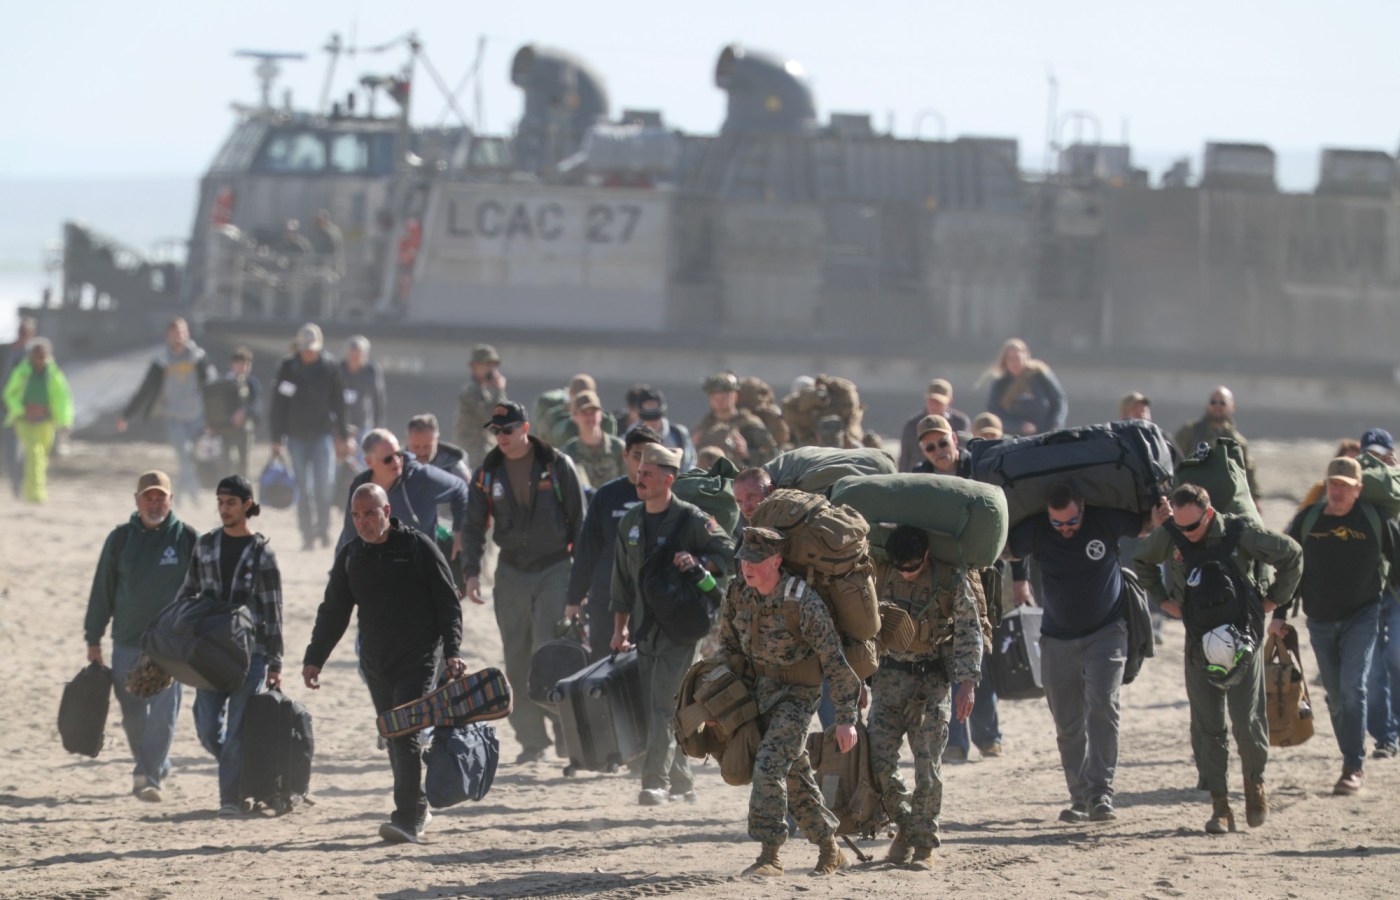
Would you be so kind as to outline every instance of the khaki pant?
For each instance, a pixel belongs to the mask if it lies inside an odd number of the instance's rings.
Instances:
[[[546,713],[542,708],[525,697],[533,652],[541,645],[554,638],[554,627],[563,615],[571,566],[569,559],[537,572],[527,572],[517,569],[502,561],[496,567],[493,595],[494,611],[502,641],[506,675],[518,697],[509,721],[524,752],[538,751],[550,747],[552,740],[545,727]]]

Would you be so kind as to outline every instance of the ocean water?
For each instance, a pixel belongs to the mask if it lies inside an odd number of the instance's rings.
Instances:
[[[19,307],[38,303],[46,286],[58,293],[62,275],[56,268],[61,257],[62,225],[67,220],[80,220],[133,249],[148,254],[157,251],[170,252],[172,242],[181,249],[190,231],[198,187],[198,174],[136,178],[24,179],[0,178],[0,342],[8,341],[13,333],[15,312]]]

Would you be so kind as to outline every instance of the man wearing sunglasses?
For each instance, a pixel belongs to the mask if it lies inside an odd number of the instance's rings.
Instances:
[[[1072,804],[1058,816],[1062,822],[1107,821],[1117,818],[1113,803],[1113,782],[1119,743],[1119,690],[1127,661],[1128,639],[1124,585],[1118,548],[1120,537],[1138,535],[1165,522],[1171,512],[1165,498],[1145,516],[1112,508],[1086,506],[1077,485],[1067,480],[1053,485],[1047,494],[1047,515],[1033,515],[1011,528],[1007,556],[1013,560],[1036,556],[1041,568],[1044,613],[1041,627],[1042,681],[1048,705],[1056,725],[1059,752]],[[1029,582],[1019,578],[1012,587],[1016,604],[1030,602]]]
[[[948,421],[957,432],[967,434],[973,432],[971,420],[966,414],[952,407],[953,389],[950,382],[942,378],[934,378],[929,382],[926,394],[925,411],[909,419],[903,428],[898,468],[900,472],[917,471],[916,467],[924,458],[920,445],[922,436],[918,432],[927,416],[939,416]]]
[[[958,438],[949,420],[941,415],[927,415],[918,423],[918,446],[923,458],[911,471],[918,473],[935,473],[960,477],[971,477],[971,462],[969,453],[959,448]]]
[[[352,481],[346,501],[344,525],[336,546],[336,552],[354,539],[356,532],[352,519],[351,499],[361,485],[373,483],[384,491],[401,523],[436,540],[439,504],[445,504],[451,507],[454,539],[449,561],[457,559],[462,551],[462,531],[467,520],[468,487],[466,482],[444,470],[420,462],[411,455],[402,452],[397,437],[387,429],[378,428],[368,432],[361,444],[368,468]]]
[[[487,527],[492,526],[492,539],[500,550],[495,570],[494,612],[501,635],[507,678],[516,685],[527,684],[532,655],[539,646],[554,638],[554,626],[564,614],[572,565],[572,552],[579,539],[585,505],[584,491],[573,462],[549,443],[532,435],[524,407],[509,400],[496,403],[483,427],[498,442],[472,476],[463,541],[463,571],[466,577],[466,595],[473,603],[482,603],[481,578]],[[552,742],[545,726],[546,714],[540,706],[527,702],[517,704],[509,720],[522,749],[516,764],[541,761]]]
[[[1297,543],[1287,536],[1264,528],[1246,516],[1225,516],[1216,511],[1205,488],[1185,483],[1171,494],[1172,520],[1140,541],[1131,565],[1154,604],[1170,615],[1184,620],[1186,628],[1185,684],[1191,713],[1191,739],[1200,782],[1212,794],[1213,812],[1205,827],[1207,833],[1221,834],[1236,830],[1228,799],[1229,739],[1226,714],[1235,734],[1243,773],[1247,821],[1251,829],[1265,824],[1267,805],[1263,779],[1269,744],[1263,659],[1264,616],[1290,603],[1302,574],[1302,553]],[[1226,592],[1212,587],[1223,582],[1203,574],[1211,569],[1211,550],[1222,556],[1233,547],[1230,557],[1217,562],[1234,567],[1225,577],[1245,590],[1246,621],[1239,623],[1259,649],[1236,667],[1244,670],[1222,691],[1207,670],[1201,640],[1207,628],[1201,625],[1201,612]],[[1252,578],[1255,561],[1274,566],[1275,575],[1263,598]],[[1167,562],[1168,584],[1163,585],[1161,564]]]
[[[1175,435],[1175,443],[1183,457],[1190,457],[1201,443],[1214,446],[1217,438],[1223,436],[1231,438],[1238,443],[1243,454],[1250,493],[1257,505],[1260,496],[1255,465],[1250,454],[1247,441],[1240,433],[1234,421],[1235,405],[1233,394],[1228,387],[1221,385],[1213,390],[1207,402],[1202,418],[1183,425]]]

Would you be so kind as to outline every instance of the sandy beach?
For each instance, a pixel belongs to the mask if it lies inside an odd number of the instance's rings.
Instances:
[[[1314,688],[1317,735],[1304,746],[1274,751],[1266,777],[1273,807],[1266,826],[1246,829],[1237,759],[1231,779],[1241,833],[1215,837],[1204,835],[1209,796],[1195,789],[1182,670],[1182,628],[1168,623],[1165,646],[1122,695],[1122,750],[1116,783],[1119,819],[1111,824],[1067,825],[1054,821],[1067,794],[1044,701],[1002,702],[1003,758],[947,766],[942,846],[932,873],[895,870],[882,863],[888,837],[862,845],[878,861],[824,879],[809,876],[817,848],[796,840],[784,849],[787,876],[762,882],[737,876],[758,851],[744,833],[748,789],[725,786],[714,763],[699,767],[697,805],[639,808],[636,781],[625,775],[561,775],[562,760],[511,766],[519,747],[507,723],[499,723],[503,763],[486,800],[437,812],[422,845],[389,846],[376,836],[392,805],[388,756],[376,749],[373,711],[348,640],[336,649],[315,694],[301,687],[300,661],[322,593],[330,551],[301,552],[293,511],[269,510],[252,524],[271,538],[284,578],[287,687],[315,716],[314,804],[281,817],[216,818],[215,763],[195,740],[187,689],[163,803],[142,803],[128,794],[131,763],[114,701],[104,750],[95,761],[63,752],[55,720],[63,684],[84,666],[82,623],[92,573],[105,535],[130,514],[135,476],[144,468],[174,466],[173,452],[163,445],[76,442],[51,470],[50,500],[43,508],[14,504],[0,523],[0,753],[0,897],[139,897],[550,897],[604,900],[653,897],[923,897],[932,894],[1003,897],[1393,897],[1400,867],[1400,760],[1368,761],[1366,790],[1354,798],[1330,795],[1342,767],[1320,688]],[[1282,527],[1306,487],[1320,475],[1333,445],[1319,442],[1260,442],[1256,448],[1269,525]],[[489,606],[464,605],[465,651],[474,667],[500,664],[499,639]],[[200,506],[176,508],[181,518],[204,530],[217,525],[212,492]],[[1309,678],[1316,665],[1301,628]]]

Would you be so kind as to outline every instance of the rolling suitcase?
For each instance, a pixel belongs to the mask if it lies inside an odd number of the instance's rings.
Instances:
[[[613,772],[644,753],[646,744],[646,728],[638,656],[635,649],[609,656],[558,682],[551,696],[558,706],[565,746],[570,760],[563,773],[570,776],[579,769]]]
[[[1043,610],[1037,607],[1020,606],[1005,612],[994,633],[993,651],[991,671],[995,690],[999,698],[1006,699],[1038,698],[1044,696],[1041,677],[1040,630]]]
[[[571,637],[560,637],[541,645],[532,656],[527,688],[529,699],[552,710],[556,704],[549,697],[557,682],[578,672],[589,664],[589,651],[586,645]]]
[[[267,691],[250,697],[245,713],[239,791],[240,797],[274,810],[279,814],[287,812],[304,802],[309,803],[309,784],[314,745],[312,719],[305,707],[278,691]]]
[[[96,758],[104,745],[105,729],[113,686],[111,669],[99,662],[92,662],[64,686],[58,717],[58,725],[63,747],[66,751]]]

